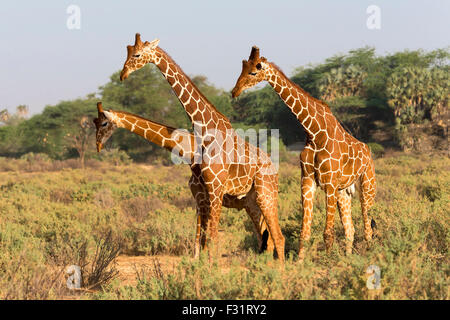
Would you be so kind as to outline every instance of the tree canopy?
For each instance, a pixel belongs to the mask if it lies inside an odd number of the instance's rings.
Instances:
[[[300,67],[293,72],[291,79],[313,96],[327,102],[340,122],[357,137],[369,141],[373,140],[369,135],[370,129],[375,121],[380,120],[392,126],[399,124],[418,123],[428,120],[438,119],[448,112],[449,84],[449,63],[450,53],[448,48],[425,52],[421,50],[399,52],[382,56],[376,55],[374,48],[366,47],[331,57],[319,64]],[[0,156],[20,156],[29,152],[44,153],[56,160],[79,156],[71,138],[79,134],[81,118],[86,117],[91,119],[97,115],[96,102],[102,100],[105,108],[127,111],[175,127],[190,129],[191,125],[183,108],[167,82],[155,66],[147,65],[141,71],[133,73],[125,82],[119,82],[119,72],[113,73],[107,83],[99,88],[98,92],[90,94],[85,98],[61,102],[53,106],[47,106],[42,112],[27,119],[27,106],[18,106],[15,114],[11,114],[6,110],[0,111]],[[193,75],[192,80],[207,98],[238,127],[278,128],[283,142],[288,145],[304,139],[304,133],[298,121],[270,86],[246,91],[237,99],[232,99],[230,93],[216,87],[203,75]],[[123,150],[133,159],[141,161],[164,154],[164,150],[149,143],[144,143],[139,136],[129,134],[123,130],[119,130],[111,139],[111,147]],[[91,151],[95,148],[94,142]]]

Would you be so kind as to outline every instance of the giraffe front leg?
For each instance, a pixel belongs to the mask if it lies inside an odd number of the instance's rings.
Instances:
[[[299,250],[298,254],[300,263],[304,259],[305,255],[305,248],[310,239],[311,233],[311,229],[313,208],[313,204],[316,187],[316,184],[314,180],[311,176],[304,176],[301,181],[302,191],[302,197],[303,215],[302,224],[299,243]]]
[[[204,187],[199,178],[198,175],[193,174],[189,181],[189,186],[192,194],[196,202],[196,230],[194,246],[194,258],[199,258],[200,250],[204,248],[205,244],[205,235],[207,230],[207,226],[209,211],[209,206],[207,194]]]
[[[364,173],[361,177],[361,186],[360,199],[363,219],[364,225],[364,229],[365,239],[369,247],[373,236],[372,224],[376,225],[374,220],[369,220],[368,211],[373,206],[376,193],[376,182],[373,161],[371,160],[368,167]]]
[[[333,184],[329,184],[325,186],[326,196],[326,202],[327,206],[326,213],[326,223],[324,233],[324,240],[326,248],[327,253],[329,254],[332,248],[334,240],[334,219],[336,210],[337,202],[337,188]]]
[[[194,248],[194,258],[199,258],[200,252],[200,251],[205,249],[206,247],[206,236],[208,228],[209,214],[208,208],[207,207],[197,208],[197,217],[196,234]]]
[[[352,220],[351,211],[351,195],[345,190],[339,190],[337,196],[337,200],[341,221],[343,225],[346,239],[346,254],[348,255],[352,254],[353,243],[354,239],[354,232],[355,232]]]
[[[216,189],[217,193],[209,192],[209,203],[210,203],[208,219],[204,224],[206,229],[205,236],[202,240],[202,244],[205,249],[209,241],[208,249],[210,261],[213,256],[218,257],[219,250],[217,241],[218,235],[218,230],[221,212],[223,198],[223,194]]]

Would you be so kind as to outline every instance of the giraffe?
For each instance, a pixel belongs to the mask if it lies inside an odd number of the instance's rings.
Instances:
[[[220,215],[224,195],[227,194],[241,198],[248,196],[255,197],[257,207],[252,210],[260,210],[268,227],[268,231],[274,243],[275,250],[279,259],[284,262],[284,245],[285,241],[279,225],[277,208],[278,192],[278,173],[269,156],[259,148],[247,142],[234,131],[227,117],[218,111],[197,88],[190,79],[166,52],[158,46],[159,40],[141,42],[140,34],[136,33],[135,44],[127,47],[127,57],[120,75],[120,81],[124,80],[133,72],[150,63],[155,64],[169,83],[192,123],[201,148],[201,161],[197,161],[191,166],[191,170],[197,172],[203,183],[208,202],[207,212],[198,213],[202,228],[213,244],[217,237]]]
[[[98,117],[93,120],[96,127],[96,138],[97,152],[100,152],[105,144],[117,128],[123,128],[140,136],[147,140],[172,152],[179,156],[187,163],[193,163],[194,161],[196,152],[194,135],[185,130],[176,129],[141,117],[125,111],[103,110],[102,102],[97,102]],[[223,206],[229,208],[234,208],[240,210],[245,209],[249,215],[253,223],[258,239],[258,245],[261,252],[266,250],[273,251],[273,242],[269,238],[266,230],[267,226],[260,212],[257,208],[254,197],[250,196],[239,199],[238,197],[225,194],[223,200]],[[193,170],[189,185],[194,198],[197,204],[204,208],[207,203],[201,182],[201,178]],[[198,221],[195,240],[194,256],[198,258],[200,241],[205,241],[201,238],[200,221]]]
[[[306,145],[300,156],[300,160],[302,176],[301,181],[301,190],[303,210],[303,218],[299,246],[299,260],[303,261],[305,254],[305,246],[310,238],[312,219],[314,194],[318,185],[326,192],[326,226],[323,234],[327,252],[331,250],[334,239],[334,215],[338,206],[346,238],[346,254],[351,254],[354,240],[354,229],[351,214],[351,198],[355,191],[355,183],[360,183],[360,197],[364,226],[365,238],[369,245],[375,224],[374,220],[369,221],[368,212],[373,204],[376,191],[376,183],[374,166],[369,147],[345,131],[333,114],[326,103],[314,98],[289,79],[274,63],[270,62],[264,57],[260,57],[258,48],[253,46],[248,60],[243,60],[242,71],[232,91],[233,98],[238,97],[244,90],[252,87],[261,81],[267,81],[296,116],[306,133]]]

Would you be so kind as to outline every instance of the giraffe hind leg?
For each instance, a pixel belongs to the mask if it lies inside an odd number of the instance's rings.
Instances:
[[[370,220],[368,214],[369,210],[373,205],[376,192],[376,185],[375,174],[374,170],[373,161],[371,160],[368,167],[364,173],[361,177],[361,188],[360,197],[362,213],[364,225],[364,229],[365,239],[368,242],[369,246],[373,236],[373,229],[376,229],[376,224],[374,219]]]
[[[267,250],[268,245],[269,233],[267,229],[263,231],[262,238],[260,249],[260,253],[262,253]]]
[[[256,193],[253,188],[247,197],[247,200],[245,208],[252,221],[257,235],[259,251],[261,253],[265,251],[272,252],[273,254],[274,248],[274,243],[269,231],[268,227],[261,210],[256,201]]]
[[[299,244],[299,250],[298,254],[299,258],[299,262],[303,260],[305,256],[305,248],[310,239],[311,233],[312,218],[314,197],[315,196],[316,184],[313,178],[305,176],[301,180],[302,186],[302,195],[301,199],[302,199],[303,214],[301,230]]]
[[[281,231],[278,219],[277,201],[278,199],[277,189],[272,188],[269,192],[266,186],[274,186],[278,181],[278,175],[263,175],[257,178],[255,185],[256,197],[256,203],[261,211],[268,228],[268,231],[273,240],[277,256],[280,261],[284,262],[285,239]]]
[[[337,200],[341,221],[343,225],[345,234],[346,242],[346,255],[350,255],[352,252],[354,237],[355,232],[351,214],[351,196],[354,192],[354,184],[352,190],[347,190],[350,188],[338,191],[338,195]]]

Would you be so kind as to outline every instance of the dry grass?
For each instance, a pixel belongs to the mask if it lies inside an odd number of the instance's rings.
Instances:
[[[11,299],[48,299],[75,296],[65,287],[65,268],[70,265],[83,265],[84,288],[96,287],[93,291],[81,291],[76,294],[83,298],[110,299],[366,299],[370,298],[393,299],[449,299],[449,263],[450,219],[448,213],[450,202],[450,185],[450,158],[406,155],[387,150],[384,157],[375,161],[378,186],[376,202],[370,214],[377,221],[378,235],[369,249],[363,238],[363,228],[359,201],[355,197],[352,210],[356,231],[353,256],[344,256],[344,234],[342,225],[336,217],[336,241],[330,256],[325,253],[322,236],[325,220],[324,192],[318,189],[315,202],[311,241],[303,265],[296,263],[301,214],[298,155],[294,155],[280,165],[279,212],[280,225],[286,238],[286,264],[282,267],[268,255],[257,255],[257,246],[251,223],[245,212],[223,208],[220,227],[219,252],[224,255],[210,261],[204,256],[199,261],[191,258],[195,227],[195,210],[187,183],[190,174],[187,166],[170,167],[129,165],[120,167],[104,164],[99,168],[28,172],[21,160],[9,161],[7,165],[17,169],[0,172],[0,297]],[[365,271],[371,263],[381,267],[382,290],[375,295],[367,289]],[[129,256],[118,256],[119,251]]]

